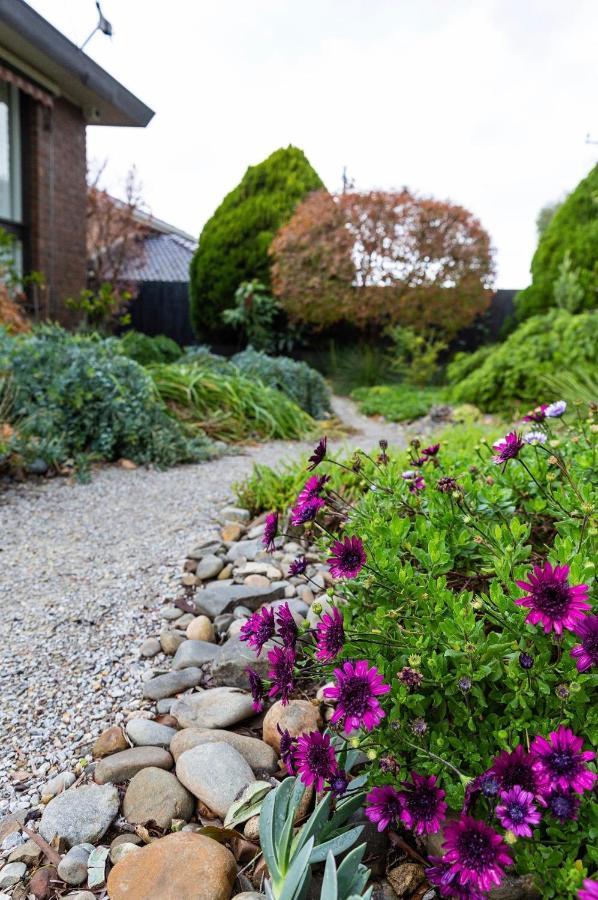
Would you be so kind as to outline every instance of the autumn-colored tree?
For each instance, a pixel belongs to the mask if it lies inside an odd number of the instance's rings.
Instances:
[[[347,193],[336,197],[321,191],[311,195],[299,206],[291,220],[278,232],[271,246],[273,291],[292,320],[323,328],[346,320],[360,327],[398,323],[424,333],[434,329],[450,339],[488,306],[493,275],[492,253],[489,236],[475,217],[462,207],[428,198],[421,198],[404,189],[400,192]]]

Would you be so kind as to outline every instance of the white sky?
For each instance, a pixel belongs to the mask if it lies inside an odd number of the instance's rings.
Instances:
[[[344,164],[360,189],[407,187],[465,205],[482,220],[497,250],[498,288],[525,287],[536,239],[534,219],[541,206],[573,188],[598,158],[598,147],[584,144],[588,131],[598,140],[598,3],[594,0],[238,0],[103,0],[102,9],[115,30],[112,40],[98,33],[86,48],[89,55],[157,112],[148,129],[88,128],[89,160],[108,160],[108,187],[115,192],[130,164],[136,164],[151,212],[194,235],[250,164],[257,163],[275,149],[292,143],[302,148],[330,190],[339,188]],[[29,0],[29,4],[79,45],[97,22],[94,0]]]

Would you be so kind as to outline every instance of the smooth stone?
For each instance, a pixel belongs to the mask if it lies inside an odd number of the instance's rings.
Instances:
[[[41,790],[42,797],[54,797],[68,789],[74,784],[76,777],[74,773],[67,771],[58,774],[44,784]]]
[[[110,860],[113,865],[116,865],[122,857],[131,852],[135,852],[141,850],[140,846],[131,842],[123,842],[110,851]]]
[[[232,522],[221,527],[220,534],[223,541],[232,542],[239,541],[243,533],[243,529],[241,525],[237,523]],[[252,537],[256,537],[258,535],[252,535]]]
[[[259,843],[259,833],[260,815],[255,815],[246,821],[243,831],[244,837],[248,840],[255,843]]]
[[[302,618],[306,617],[309,611],[309,606],[302,600],[298,598],[292,598],[290,599],[286,598],[283,600],[276,601],[271,604],[272,608],[276,609],[286,604],[292,612]]]
[[[262,562],[247,562],[239,567],[236,571],[236,575],[241,576],[260,575],[267,576],[268,580],[280,580],[281,576],[281,572],[279,568],[270,563]]]
[[[181,630],[185,629],[185,633],[188,625],[195,619],[195,615],[191,613],[184,613],[178,621],[177,619],[176,627],[177,625],[177,630]]]
[[[231,578],[233,570],[233,567],[231,563],[227,563],[221,571],[217,577],[217,580],[220,581],[226,580]]]
[[[160,642],[157,638],[151,637],[142,642],[139,652],[141,657],[146,658],[154,658],[161,650],[161,646]]]
[[[16,862],[24,862],[27,864],[33,864],[38,862],[42,854],[41,848],[32,840],[28,840],[10,853],[8,860],[9,863]]]
[[[246,670],[249,666],[256,671],[260,677],[267,678],[270,667],[267,654],[273,644],[269,642],[265,645],[259,658],[248,644],[240,639],[240,634],[230,638],[220,646],[219,651],[212,664],[211,673],[211,682],[218,686],[232,686],[240,688],[246,688],[248,684]]]
[[[232,900],[266,900],[266,895],[257,892],[251,891],[245,891],[241,893],[233,896]]]
[[[64,896],[61,900],[97,900],[96,896],[93,892],[85,890],[70,893]]]
[[[263,740],[280,753],[280,736],[277,725],[282,729],[287,729],[292,737],[318,730],[322,723],[319,708],[308,701],[293,699],[284,707],[280,700],[273,704],[266,714],[263,721]]]
[[[233,506],[226,506],[221,509],[218,517],[219,521],[225,524],[230,522],[235,523],[240,523],[244,524],[250,521],[251,517],[250,511],[244,508]]]
[[[183,614],[183,610],[176,607],[170,606],[166,606],[162,611],[160,617],[168,621],[175,621],[180,618]]]
[[[118,783],[128,780],[144,768],[155,767],[168,770],[172,769],[174,762],[170,753],[164,749],[157,747],[142,746],[129,749],[105,758],[96,765],[94,777],[97,784]]]
[[[219,635],[225,634],[230,625],[234,620],[234,615],[231,613],[226,613],[218,616],[214,618],[214,626],[217,633]]]
[[[229,900],[237,874],[236,862],[231,852],[224,846],[206,836],[189,832],[180,832],[168,835],[142,848],[139,852],[128,854],[120,860],[110,873],[107,887],[110,900]]]
[[[94,759],[100,759],[104,757],[129,748],[129,744],[120,726],[115,725],[107,729],[100,734],[92,746],[92,755]]]
[[[54,883],[58,877],[56,868],[52,865],[44,865],[32,875],[27,886],[28,893],[27,897],[34,897],[38,900],[49,900],[50,897],[55,896]],[[15,891],[12,898],[20,896]]]
[[[252,770],[242,755],[228,743],[216,742],[216,743],[199,745],[181,754],[177,760],[176,771],[179,781],[212,811],[221,817],[225,816],[230,806],[243,789],[255,780]]]
[[[196,594],[195,600],[198,613],[203,613],[213,618],[231,610],[237,605],[242,604],[254,611],[264,603],[283,597],[284,593],[284,588],[272,586],[265,588],[258,588],[245,585],[232,584],[228,585],[223,582],[203,589]]]
[[[218,653],[219,647],[213,643],[201,640],[185,640],[178,648],[173,659],[172,665],[172,669],[176,671],[191,667],[204,665],[211,662]]]
[[[68,848],[78,844],[93,843],[99,840],[105,833],[118,813],[119,807],[119,795],[115,786],[111,784],[102,785],[90,783],[79,787],[70,789],[54,798],[45,808],[40,821],[39,832],[50,843],[54,837],[63,838]]]
[[[278,756],[275,750],[263,741],[256,738],[219,729],[207,729],[187,728],[175,733],[170,745],[170,751],[176,762],[181,754],[194,747],[208,743],[223,742],[229,744],[242,755],[254,772],[265,772],[271,775],[278,770]]]
[[[207,580],[215,578],[224,567],[224,562],[222,558],[213,554],[208,554],[199,561],[196,570],[196,577],[202,580]]]
[[[263,588],[268,588],[270,585],[270,581],[265,575],[257,574],[251,574],[244,578],[244,584],[252,587]]]
[[[252,615],[252,611],[245,606],[239,605],[234,608],[233,612],[233,616],[237,619],[241,618],[246,619]]]
[[[210,540],[196,547],[188,554],[187,559],[198,560],[198,561],[204,558],[205,556],[214,554],[222,548],[222,543],[218,540]]]
[[[186,635],[189,640],[195,640],[213,643],[215,642],[215,631],[214,626],[208,617],[203,614],[194,618],[187,626],[186,631]]]
[[[174,655],[179,647],[186,639],[185,633],[167,629],[161,632],[159,640],[162,650],[167,655]]]
[[[227,551],[225,558],[228,562],[234,562],[242,558],[249,560],[254,558],[263,548],[261,538],[249,540],[241,540],[233,544]]]
[[[189,688],[197,686],[203,678],[203,672],[197,666],[178,671],[172,671],[149,680],[143,685],[143,696],[148,699],[157,700],[171,697]]]
[[[6,864],[0,871],[0,888],[6,888],[11,887],[18,883],[25,875],[27,870],[26,864],[21,862],[15,862]]]
[[[195,808],[194,798],[182,785],[174,774],[159,768],[149,767],[141,771],[133,777],[127,788],[123,803],[123,815],[131,824],[145,824],[153,820],[161,829],[170,828],[173,819],[183,819],[187,821],[193,816]]]
[[[156,706],[157,714],[162,715],[169,714],[172,705],[175,699],[169,697],[157,701]]]
[[[132,719],[127,723],[126,728],[127,735],[135,746],[151,746],[167,748],[176,733],[175,729],[162,725],[150,720],[144,719]]]
[[[171,714],[178,722],[181,728],[195,727],[207,729],[226,728],[254,715],[251,694],[229,687],[215,687],[176,701],[172,705]]]
[[[243,628],[247,621],[247,619],[235,619],[231,624],[227,632],[227,637],[228,639],[236,637],[240,635]]]
[[[119,844],[131,842],[140,845],[144,843],[141,837],[135,833],[130,832],[126,832],[118,835],[111,841],[110,848],[111,850],[118,846]]]
[[[93,848],[92,844],[87,843],[73,846],[62,859],[57,868],[58,875],[69,885],[78,886],[87,880],[87,874],[88,860]]]

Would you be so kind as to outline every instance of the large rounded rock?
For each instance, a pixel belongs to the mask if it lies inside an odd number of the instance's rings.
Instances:
[[[93,845],[88,843],[76,845],[71,848],[62,859],[57,868],[58,876],[69,885],[78,886],[87,880],[88,868],[88,861],[90,854],[93,850]]]
[[[197,667],[192,667],[177,671],[171,671],[162,675],[157,676],[144,683],[143,692],[143,696],[148,699],[157,700],[171,697],[189,688],[197,686],[203,678],[203,673],[201,669]]]
[[[39,828],[40,834],[49,842],[56,836],[63,839],[68,847],[89,842],[94,843],[102,837],[118,813],[119,805],[119,797],[117,789],[112,785],[90,784],[70,789],[51,800],[43,812]]]
[[[112,870],[108,879],[108,894],[111,900],[229,900],[236,877],[236,864],[232,853],[222,845],[207,837],[190,832],[182,832],[169,835],[153,842],[135,853],[131,853],[122,858]]]
[[[206,554],[198,563],[195,575],[202,580],[208,580],[216,577],[224,567],[224,561],[218,556],[214,554]]]
[[[228,687],[210,688],[197,694],[177,700],[172,704],[170,713],[178,722],[181,728],[195,727],[202,728],[226,728],[254,715],[253,704],[251,695],[243,691]]]
[[[131,824],[145,824],[153,820],[161,829],[169,828],[173,819],[189,820],[194,812],[195,802],[193,797],[178,780],[173,773],[149,766],[135,775],[127,788],[123,803],[123,814]]]
[[[176,671],[192,667],[202,666],[213,661],[219,650],[217,645],[208,641],[196,640],[186,640],[181,643],[176,652],[172,664],[172,669]]]
[[[97,784],[118,783],[128,780],[144,768],[153,767],[169,770],[173,768],[173,759],[169,752],[159,747],[135,747],[105,758],[98,763],[95,770],[94,777]]]
[[[281,729],[285,729],[294,737],[317,730],[321,726],[322,722],[318,707],[307,701],[301,700],[292,700],[284,707],[279,700],[269,709],[264,718],[263,725],[263,740],[280,753],[280,735],[277,728],[278,724]]]
[[[170,745],[170,751],[176,762],[182,754],[193,747],[208,743],[224,742],[229,744],[242,755],[254,772],[265,772],[272,774],[278,770],[278,756],[274,749],[264,742],[256,738],[219,729],[209,730],[205,729],[187,728],[175,733]]]
[[[100,759],[106,756],[128,749],[129,744],[120,726],[115,725],[107,729],[100,734],[92,746],[92,755],[94,759]]]
[[[186,635],[188,639],[192,640],[207,641],[205,642],[215,643],[215,630],[213,625],[209,618],[203,614],[194,618],[188,625],[186,629]]]
[[[211,810],[221,817],[225,816],[231,804],[244,788],[255,780],[252,770],[240,753],[231,746],[223,742],[199,745],[181,754],[177,762],[176,773],[179,780],[186,787]]]
[[[126,730],[128,737],[135,746],[151,746],[167,748],[177,731],[172,728],[151,720],[143,719],[132,719],[127,723]]]

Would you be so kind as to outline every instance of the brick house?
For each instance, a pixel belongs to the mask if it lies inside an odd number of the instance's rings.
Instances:
[[[14,235],[16,265],[25,273],[35,270],[44,275],[46,287],[32,299],[39,315],[64,322],[69,318],[63,300],[79,293],[86,283],[86,127],[103,125],[145,127],[151,119],[153,112],[22,0],[0,0],[0,227]]]

